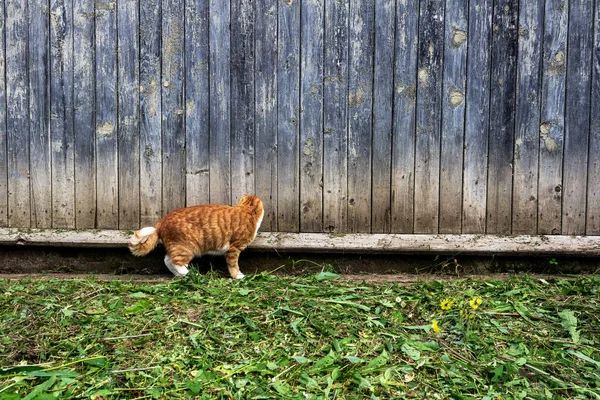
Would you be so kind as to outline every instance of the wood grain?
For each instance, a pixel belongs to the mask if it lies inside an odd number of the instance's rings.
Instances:
[[[7,121],[6,104],[6,68],[5,37],[6,33],[5,16],[5,2],[2,0],[0,2],[0,226],[8,226],[8,187],[7,154],[7,138],[6,125]]]

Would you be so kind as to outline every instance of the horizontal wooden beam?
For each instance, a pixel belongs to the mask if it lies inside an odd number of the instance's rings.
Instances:
[[[260,232],[249,249],[260,251],[315,252],[437,254],[501,255],[531,255],[600,256],[600,236],[540,236],[452,235],[372,234],[282,233]],[[24,230],[5,228],[0,228],[0,245],[60,246],[65,247],[125,247],[133,231],[107,230],[62,230],[30,229]]]

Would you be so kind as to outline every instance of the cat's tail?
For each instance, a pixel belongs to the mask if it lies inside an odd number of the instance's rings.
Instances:
[[[155,227],[145,227],[135,232],[131,237],[128,245],[130,250],[133,255],[138,256],[143,256],[147,254],[156,247],[159,240],[157,231]]]

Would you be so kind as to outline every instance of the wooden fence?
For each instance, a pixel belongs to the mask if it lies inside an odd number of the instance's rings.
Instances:
[[[152,224],[162,215],[182,206],[207,202],[234,203],[245,193],[256,193],[266,204],[263,231],[312,232],[551,234],[600,235],[600,0],[142,0],[0,0],[0,227],[81,228],[129,229]]]

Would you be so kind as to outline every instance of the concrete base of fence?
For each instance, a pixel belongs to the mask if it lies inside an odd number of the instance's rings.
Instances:
[[[528,235],[512,236],[479,235],[381,234],[337,234],[315,233],[282,233],[260,232],[249,248],[260,251],[347,253],[383,253],[431,254],[506,255],[551,255],[574,256],[600,256],[600,236],[532,236]],[[0,245],[20,245],[74,247],[125,247],[132,231],[108,230],[67,230],[29,229],[25,230],[5,228],[0,228]]]

